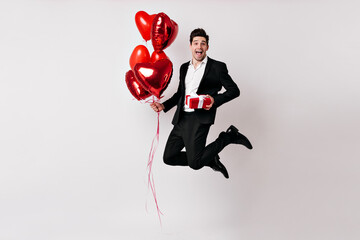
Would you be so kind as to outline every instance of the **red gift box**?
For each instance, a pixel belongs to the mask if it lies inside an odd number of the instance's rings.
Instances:
[[[186,102],[185,104],[191,109],[195,109],[204,108],[208,105],[211,104],[211,99],[205,95],[197,95],[193,96],[189,95],[186,95]]]

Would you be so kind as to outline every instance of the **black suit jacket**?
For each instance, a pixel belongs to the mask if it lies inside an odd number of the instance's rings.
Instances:
[[[197,93],[198,95],[203,94],[208,94],[214,98],[214,104],[210,110],[199,109],[195,109],[196,116],[201,123],[206,124],[213,124],[215,120],[216,112],[217,108],[223,104],[241,95],[239,89],[228,73],[228,71],[225,63],[208,58],[204,73],[199,85]],[[173,96],[163,103],[165,112],[169,111],[173,107],[176,105],[178,106],[173,119],[172,124],[177,124],[181,116],[184,104],[185,98],[185,77],[187,73],[188,67],[190,62],[186,62],[180,66],[180,80],[177,92]],[[224,87],[226,91],[222,93],[218,92]]]

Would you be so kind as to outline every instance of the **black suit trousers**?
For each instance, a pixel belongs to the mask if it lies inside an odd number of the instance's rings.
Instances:
[[[211,124],[203,124],[199,122],[194,112],[188,113],[182,112],[179,122],[173,127],[166,144],[164,154],[164,162],[169,165],[178,166],[188,166],[196,170],[200,169],[205,166],[209,166],[214,161],[215,157],[228,143],[226,139],[218,138],[209,145],[205,146],[207,137]],[[185,151],[181,151],[185,146]]]

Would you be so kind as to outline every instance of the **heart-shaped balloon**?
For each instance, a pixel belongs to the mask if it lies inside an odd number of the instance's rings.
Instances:
[[[131,69],[134,70],[135,65],[138,63],[150,62],[150,54],[147,48],[143,45],[139,45],[135,47],[130,57],[129,62]]]
[[[126,73],[125,78],[126,84],[130,92],[137,100],[141,100],[145,99],[150,96],[151,96],[151,93],[150,93],[144,89],[140,83],[137,80],[132,70],[130,70]]]
[[[146,41],[150,40],[151,36],[151,28],[154,17],[155,19],[156,14],[150,15],[148,14],[144,11],[140,11],[136,13],[135,17],[135,21],[138,29],[144,40]]]
[[[152,24],[151,32],[151,36],[152,44],[154,48],[154,50],[158,52],[165,49],[167,47],[171,45],[175,39],[178,33],[178,27],[177,23],[172,20],[164,13],[160,13],[155,16],[155,17]]]
[[[153,63],[162,59],[169,59],[167,55],[166,56],[165,52],[162,51],[158,52],[155,51],[151,54],[150,61],[151,62]]]
[[[136,64],[134,70],[135,76],[138,81],[143,87],[146,90],[158,98],[159,98],[168,85],[172,76],[172,72],[173,68],[172,62],[168,59],[162,59],[153,63],[140,63]]]

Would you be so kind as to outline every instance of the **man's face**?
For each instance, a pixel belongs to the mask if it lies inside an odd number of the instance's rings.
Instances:
[[[194,59],[197,61],[202,61],[206,56],[206,51],[207,51],[209,47],[206,41],[206,38],[204,37],[203,37],[198,36],[194,37],[190,46],[193,58]]]

